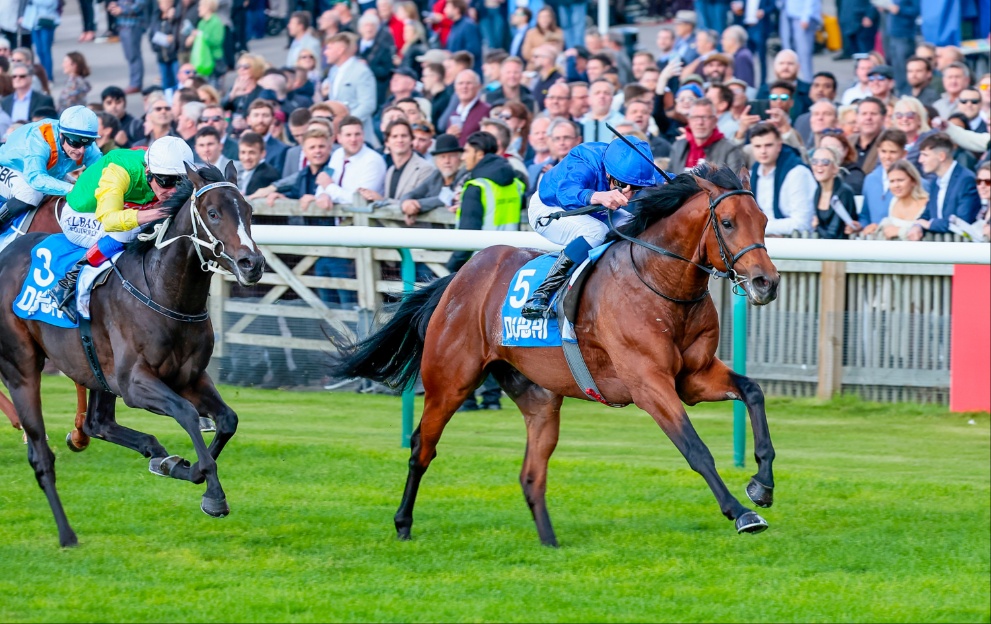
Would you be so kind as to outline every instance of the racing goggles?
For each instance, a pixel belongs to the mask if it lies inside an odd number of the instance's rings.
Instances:
[[[95,138],[68,134],[63,134],[62,137],[69,146],[76,149],[86,147],[94,142]]]
[[[611,185],[614,190],[618,190],[622,192],[630,192],[637,193],[645,187],[629,184],[627,184],[613,178],[611,180]]]
[[[163,175],[151,173],[150,176],[162,189],[170,189],[176,187],[182,179],[182,176],[176,175]]]

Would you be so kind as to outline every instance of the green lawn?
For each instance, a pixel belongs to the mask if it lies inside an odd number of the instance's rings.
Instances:
[[[991,426],[988,415],[958,415],[930,406],[870,404],[848,399],[822,404],[809,400],[770,399],[767,410],[777,452],[775,506],[761,512],[771,526],[763,534],[739,536],[721,515],[710,492],[648,416],[632,407],[622,411],[574,401],[565,405],[560,444],[550,466],[548,501],[561,549],[541,548],[517,481],[526,437],[517,411],[459,414],[453,419],[420,491],[412,542],[396,541],[392,520],[405,479],[408,451],[398,448],[400,399],[335,393],[296,393],[225,388],[221,392],[241,416],[240,430],[220,459],[220,473],[233,514],[225,519],[210,519],[197,508],[205,487],[152,476],[144,459],[128,450],[96,440],[85,453],[70,454],[62,441],[71,423],[74,395],[65,378],[45,378],[45,401],[61,496],[81,546],[61,551],[50,511],[27,463],[19,432],[0,427],[0,621],[560,621],[990,621],[991,609]],[[749,452],[746,470],[732,468],[731,406],[727,403],[689,409],[695,426],[710,447],[730,490],[740,497],[754,466]],[[155,434],[170,451],[191,458],[191,445],[175,422],[120,408],[121,422]]]

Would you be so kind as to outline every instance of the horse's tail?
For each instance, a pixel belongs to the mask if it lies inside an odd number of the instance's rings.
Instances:
[[[451,274],[405,296],[392,308],[393,314],[389,321],[377,331],[361,341],[354,343],[337,338],[332,340],[339,351],[331,368],[330,375],[341,378],[364,378],[383,383],[394,388],[411,388],[420,370],[425,336],[429,321],[441,298],[455,275]]]

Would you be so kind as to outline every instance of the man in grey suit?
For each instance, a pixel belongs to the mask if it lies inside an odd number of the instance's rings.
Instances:
[[[327,99],[340,102],[347,106],[351,114],[362,121],[365,138],[374,149],[382,147],[375,134],[372,118],[377,108],[377,91],[375,76],[364,61],[356,57],[357,47],[357,37],[350,33],[342,32],[333,36],[328,40],[324,49],[324,57],[330,67],[328,75],[322,86]]]

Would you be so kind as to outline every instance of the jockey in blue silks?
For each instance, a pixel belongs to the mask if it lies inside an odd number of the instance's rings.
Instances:
[[[587,259],[590,250],[604,243],[609,230],[605,209],[614,210],[613,222],[617,227],[632,217],[624,208],[638,191],[657,184],[656,171],[648,143],[634,136],[625,137],[641,154],[634,153],[630,146],[618,138],[610,143],[592,142],[580,144],[541,178],[537,192],[532,196],[528,209],[528,217],[532,228],[552,242],[563,245],[564,249],[544,280],[523,307],[522,315],[531,320],[546,315],[552,295],[567,279],[572,269]],[[590,205],[602,205],[603,211],[587,215],[567,216],[542,225],[540,218],[556,212],[575,210]]]
[[[64,110],[58,121],[51,119],[26,124],[13,132],[0,150],[0,231],[4,230],[17,216],[38,206],[45,195],[65,196],[72,188],[72,184],[64,180],[67,174],[97,161],[102,155],[95,142],[98,137],[98,118],[94,112],[83,106],[74,106]]]

